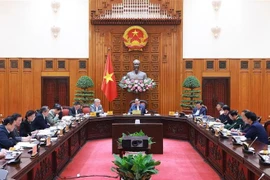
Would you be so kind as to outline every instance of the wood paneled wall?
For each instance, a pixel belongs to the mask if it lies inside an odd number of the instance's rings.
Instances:
[[[83,75],[87,75],[88,59],[48,59],[26,58],[0,58],[0,113],[4,117],[10,115],[15,112],[21,113],[24,116],[27,110],[34,109],[32,110],[38,109],[42,106],[41,102],[42,98],[41,89],[41,77],[69,77],[70,83],[70,104],[72,104],[76,87],[76,83],[79,77]]]
[[[181,61],[179,69],[172,64],[160,63],[159,82],[159,89],[158,102],[160,106],[159,112],[163,114],[167,114],[169,110],[181,110],[179,106],[181,99],[181,94],[182,90],[181,85],[185,77],[190,75],[194,75],[202,82],[203,77],[230,77],[230,104],[231,108],[239,110],[248,109],[263,117],[264,122],[270,114],[270,108],[269,104],[270,100],[269,92],[270,86],[270,59],[185,59]],[[103,60],[91,65],[87,59],[41,59],[29,58],[25,59],[21,58],[13,59],[0,59],[0,114],[6,116],[12,113],[17,112],[24,114],[27,110],[40,108],[41,104],[41,77],[56,76],[65,76],[70,77],[70,104],[72,104],[76,87],[76,82],[81,75],[90,75],[93,79],[95,83],[95,92],[96,96],[101,98],[106,110],[111,109],[108,103],[100,89],[106,56],[105,47],[101,56]],[[65,61],[66,65],[65,69],[58,68],[58,61]],[[46,61],[53,61],[53,68],[46,68]],[[79,68],[80,62],[86,62],[86,68]],[[213,68],[207,68],[207,62],[213,62]],[[91,73],[89,69],[95,69]],[[32,63],[30,68],[28,62]],[[224,69],[224,62],[226,66]]]
[[[127,28],[132,25],[94,25],[90,24],[90,32],[91,36],[90,43],[90,56],[89,63],[93,65],[89,69],[89,74],[94,80],[96,84],[96,94],[101,100],[105,109],[108,110],[113,110],[117,113],[122,113],[127,112],[130,100],[137,97],[148,101],[149,109],[158,111],[159,113],[166,114],[171,110],[179,109],[180,95],[179,81],[181,80],[182,75],[181,71],[183,63],[182,58],[182,25],[139,25],[147,31],[149,38],[149,42],[142,52],[130,52],[124,45],[122,36]],[[133,70],[132,61],[135,59],[139,59],[141,63],[140,69],[147,73],[148,77],[152,78],[157,82],[158,87],[152,91],[138,95],[126,92],[118,87],[118,98],[110,104],[100,90],[103,77],[103,72],[108,48],[110,48],[112,52],[112,58],[117,84],[126,73]],[[149,2],[160,4],[162,8],[175,11],[181,11],[183,8],[183,0],[169,1],[152,0]],[[90,1],[90,7],[91,11],[102,12],[105,10],[110,9],[112,4],[123,2],[120,0],[115,1],[109,0],[101,2],[101,1]]]
[[[236,109],[239,111],[246,109],[253,111],[258,115],[263,117],[262,121],[266,121],[269,117],[270,113],[270,98],[269,94],[270,82],[270,59],[184,59],[184,65],[182,69],[184,73],[183,78],[192,75],[196,76],[201,82],[204,77],[230,77],[230,103],[231,109]]]
[[[240,110],[249,109],[263,117],[264,122],[270,114],[268,102],[270,102],[269,90],[270,86],[270,59],[182,59],[182,52],[183,48],[182,44],[183,40],[182,25],[168,25],[164,26],[156,25],[141,25],[149,34],[149,43],[143,52],[130,52],[125,49],[121,38],[128,25],[91,25],[90,23],[89,28],[90,37],[89,42],[89,59],[64,59],[10,58],[0,58],[0,114],[6,116],[14,112],[22,113],[24,115],[27,110],[40,108],[42,96],[41,92],[41,78],[50,76],[53,77],[69,77],[70,87],[70,105],[72,104],[78,78],[83,75],[88,75],[93,79],[95,86],[93,89],[96,97],[100,98],[105,110],[114,110],[121,113],[125,111],[129,99],[124,91],[118,88],[119,97],[115,102],[109,103],[101,90],[101,86],[108,48],[112,49],[112,58],[114,65],[117,83],[128,71],[132,70],[132,62],[134,58],[139,58],[144,66],[140,67],[149,74],[148,76],[155,79],[158,83],[158,88],[141,97],[147,98],[151,104],[150,107],[156,110],[161,114],[168,114],[168,111],[175,110],[181,110],[180,105],[182,89],[182,83],[185,78],[190,75],[194,75],[202,82],[204,77],[230,77],[230,104],[231,108]],[[104,9],[109,9],[112,3],[117,3],[118,1],[96,1],[89,2],[90,10],[98,11]],[[162,3],[175,10],[183,10],[183,0],[165,2],[158,0],[151,3]],[[61,67],[64,61],[65,67]],[[154,56],[155,59],[150,59]]]

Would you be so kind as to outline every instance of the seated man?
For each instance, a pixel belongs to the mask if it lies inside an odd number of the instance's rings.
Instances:
[[[257,136],[258,138],[257,140],[265,144],[268,144],[268,138],[267,133],[264,127],[257,121],[257,117],[255,113],[249,111],[245,113],[245,117],[243,118],[246,118],[245,121],[246,122],[251,125],[246,132],[245,137],[249,139],[254,140]]]
[[[50,110],[47,119],[48,117],[48,123],[52,126],[56,124],[57,122],[57,121],[61,120],[59,118],[59,113],[61,112],[62,108],[59,104],[55,104],[54,108]]]
[[[10,117],[5,118],[2,124],[1,126],[0,124],[0,148],[9,149],[9,148],[14,146],[17,142],[15,138],[11,132],[14,130],[15,126],[15,119],[13,117],[9,116]]]
[[[73,116],[74,117],[78,114],[80,114],[84,112],[82,111],[80,102],[75,102],[73,107],[69,109],[69,116]]]
[[[216,108],[220,115],[222,115],[224,112],[223,108],[224,104],[223,102],[218,102],[216,106]]]
[[[12,137],[13,135],[18,142],[24,141],[22,142],[26,142],[31,140],[31,136],[25,137],[21,137],[20,134],[19,130],[22,122],[22,116],[20,114],[16,113],[15,113],[11,116],[14,118],[15,122],[15,127],[13,131],[12,132]]]
[[[48,106],[43,106],[42,108],[41,106],[40,112],[36,117],[32,123],[31,126],[32,124],[32,128],[33,132],[35,130],[40,130],[45,129],[50,127],[50,125],[49,125],[47,117],[49,113],[49,109]]]
[[[244,122],[241,117],[236,110],[232,110],[229,112],[229,116],[233,123],[234,124],[229,124],[229,123],[224,126],[224,128],[229,129],[227,130],[236,129],[240,129],[244,126]]]
[[[135,103],[131,106],[128,113],[132,114],[132,111],[135,110],[140,110],[142,115],[145,114],[145,106],[141,104],[140,105],[140,100],[139,99],[135,99]]]
[[[56,103],[55,102],[54,107],[61,107],[61,111],[58,113],[59,117],[57,117],[61,120],[63,116],[63,108],[60,104]]]
[[[31,136],[32,134],[31,132],[33,131],[31,123],[33,122],[36,116],[35,111],[31,110],[30,110],[26,112],[25,118],[21,124],[20,127],[20,136],[27,137],[27,136]]]
[[[229,116],[230,108],[228,105],[224,105],[222,108],[223,110],[223,114],[221,114],[217,120],[217,121],[222,123],[226,125],[227,124],[233,124],[233,122],[230,118]]]
[[[95,103],[90,106],[91,112],[95,112],[104,113],[102,106],[100,102],[101,102],[100,99],[95,99],[94,102]]]
[[[191,113],[195,116],[206,115],[207,111],[205,107],[204,107],[202,102],[196,102],[196,106],[193,110],[193,113]]]
[[[243,110],[241,113],[241,116],[244,122],[244,126],[242,127],[240,128],[242,129],[240,129],[243,134],[245,134],[249,128],[250,126],[251,125],[246,122],[247,118],[245,117],[245,113],[250,111],[246,109],[247,110]]]

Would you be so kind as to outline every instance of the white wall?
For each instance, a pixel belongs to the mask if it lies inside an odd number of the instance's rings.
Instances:
[[[220,8],[218,12],[214,11],[212,4],[212,0],[184,0],[183,29],[183,57],[186,58],[270,58],[270,0],[223,0]],[[221,32],[218,38],[214,38],[210,28],[217,25],[221,27]]]
[[[89,32],[88,28],[89,20],[88,21],[89,9],[88,0],[56,0],[62,3],[57,13],[54,13],[51,7],[52,0],[0,0],[0,57],[40,57],[44,58],[48,57],[75,58],[88,58],[89,54],[88,55],[89,50],[88,46],[89,42]],[[51,32],[51,27],[54,25],[59,26],[61,29],[57,38],[54,38]]]

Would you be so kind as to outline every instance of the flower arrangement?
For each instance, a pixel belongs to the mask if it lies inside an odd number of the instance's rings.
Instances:
[[[147,90],[155,88],[156,84],[153,79],[149,78],[147,78],[143,80],[131,79],[126,76],[125,75],[119,83],[119,86],[123,89],[127,89],[128,92],[138,93],[147,91]]]

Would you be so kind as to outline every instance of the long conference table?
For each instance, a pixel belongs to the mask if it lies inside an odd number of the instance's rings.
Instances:
[[[61,137],[49,147],[41,147],[38,156],[32,159],[30,158],[30,154],[24,149],[21,159],[21,163],[13,165],[8,165],[4,168],[9,171],[8,179],[19,179],[26,180],[35,179],[39,180],[48,179],[52,179],[57,176],[76,154],[79,149],[84,145],[86,141],[95,139],[108,138],[112,138],[112,123],[133,123],[136,119],[140,119],[141,123],[163,123],[163,134],[164,138],[169,138],[189,141],[190,143],[198,152],[217,172],[222,177],[226,179],[235,179],[240,180],[244,179],[253,180],[258,179],[264,172],[265,176],[261,179],[270,179],[270,166],[260,165],[258,155],[246,154],[242,152],[242,147],[233,145],[231,138],[227,139],[222,139],[216,136],[195,123],[191,119],[183,118],[178,118],[167,116],[108,116],[106,117],[91,117],[82,121]],[[263,149],[267,149],[267,146],[259,142],[255,142],[252,147],[255,148],[256,153]],[[0,165],[5,163],[5,160],[0,160]]]

